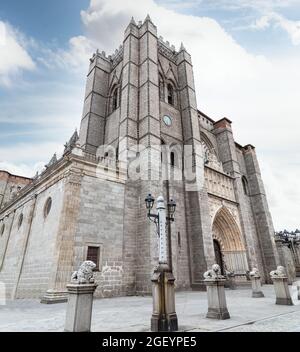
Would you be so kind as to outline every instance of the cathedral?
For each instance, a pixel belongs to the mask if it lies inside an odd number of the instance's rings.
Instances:
[[[255,149],[251,144],[244,146],[235,141],[231,121],[225,117],[216,122],[197,108],[192,59],[183,44],[178,51],[157,34],[157,28],[148,15],[145,20],[136,23],[133,18],[125,30],[123,44],[111,55],[97,51],[90,60],[80,130],[75,132],[67,143],[61,157],[53,156],[42,172],[31,179],[0,171],[0,281],[5,283],[7,298],[39,298],[43,304],[66,301],[66,286],[72,274],[84,260],[91,260],[96,264],[95,277],[98,283],[95,297],[109,297],[125,295],[145,295],[151,293],[151,276],[158,259],[158,241],[156,227],[147,217],[145,198],[150,193],[155,199],[162,194],[167,203],[172,197],[176,202],[175,221],[168,225],[168,263],[172,266],[177,290],[204,290],[203,273],[214,263],[220,264],[223,273],[232,272],[237,285],[247,285],[247,272],[254,267],[258,268],[265,283],[270,282],[269,272],[275,269],[279,261],[274,238],[274,230]]]

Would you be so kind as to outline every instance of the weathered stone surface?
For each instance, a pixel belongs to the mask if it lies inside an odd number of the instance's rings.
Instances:
[[[205,278],[204,282],[207,290],[208,310],[206,317],[208,318],[224,320],[225,319],[229,319],[230,317],[227,307],[226,301],[225,290],[225,278],[221,274],[221,270],[219,265],[214,264],[211,269],[204,273],[204,278]]]
[[[293,305],[293,301],[292,301],[288,285],[288,279],[287,277],[285,268],[282,266],[278,266],[277,269],[270,272],[270,275],[273,282],[276,296],[276,304],[281,305]]]

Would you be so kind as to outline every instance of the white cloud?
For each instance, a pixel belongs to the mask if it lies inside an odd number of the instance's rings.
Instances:
[[[15,29],[7,23],[0,21],[0,85],[10,86],[12,84],[14,77],[24,70],[31,70],[35,68],[35,64],[24,46],[22,34]]]
[[[275,27],[279,27],[286,32],[289,36],[291,40],[294,45],[299,45],[300,43],[300,21],[294,21],[290,20],[279,14],[274,12],[271,12],[261,17],[255,21],[255,23],[250,25],[250,28],[254,29],[263,30],[270,27],[272,25]]]
[[[44,167],[49,161],[54,153],[58,153],[58,158],[63,151],[63,147],[61,144],[53,142],[52,143],[46,142],[41,142],[39,143],[30,144],[26,143],[19,143],[12,146],[4,147],[0,147],[0,169],[5,170],[18,175],[23,175],[29,177],[33,177],[37,171],[42,171]],[[39,160],[38,162],[35,160]]]
[[[216,9],[216,8],[225,10],[234,11],[244,9],[251,9],[259,11],[265,10],[280,9],[287,8],[295,6],[299,6],[299,0],[237,0],[194,0],[194,3],[196,3],[200,6],[206,8],[211,8]]]
[[[31,177],[35,176],[36,172],[42,173],[41,172],[44,168],[44,163],[42,162],[35,163],[31,166],[28,164],[21,163],[19,164],[10,163],[6,162],[1,162],[0,160],[0,169],[12,173],[12,174],[27,177]]]
[[[45,66],[49,69],[55,69],[59,68],[64,70],[87,71],[86,67],[88,60],[92,55],[95,50],[94,43],[85,36],[78,36],[76,37],[72,37],[69,41],[67,49],[62,49],[58,48],[54,49],[51,49],[46,45],[39,43],[38,46],[38,50],[39,54],[37,58],[37,61]]]

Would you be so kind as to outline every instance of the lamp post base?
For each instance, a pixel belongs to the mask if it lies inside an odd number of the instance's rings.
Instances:
[[[151,331],[156,332],[165,331],[178,331],[178,322],[177,315],[175,309],[175,294],[174,283],[175,279],[172,273],[165,264],[160,264],[154,271],[152,279],[153,307],[153,313],[151,319]]]

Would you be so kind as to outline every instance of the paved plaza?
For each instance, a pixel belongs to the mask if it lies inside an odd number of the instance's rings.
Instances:
[[[217,331],[295,331],[300,332],[300,301],[297,301],[296,286],[289,286],[294,302],[294,306],[285,306],[275,305],[275,298],[273,285],[263,285],[265,298],[251,298],[251,289],[226,290],[227,304],[231,319],[221,321],[205,318],[207,307],[207,299],[206,292],[190,291],[176,293],[176,307],[180,331],[202,332]],[[149,331],[152,308],[152,300],[151,296],[143,297],[122,297],[106,299],[98,299],[94,301],[92,325],[92,331]],[[0,331],[63,331],[67,304],[44,305],[35,300],[18,300],[10,301],[5,305],[0,306]]]

